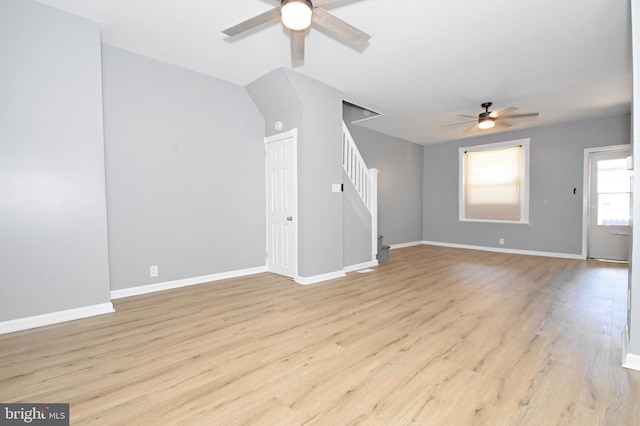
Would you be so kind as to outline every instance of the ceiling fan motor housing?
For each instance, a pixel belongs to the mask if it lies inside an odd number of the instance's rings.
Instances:
[[[280,8],[282,23],[291,30],[298,31],[304,30],[310,26],[312,20],[313,6],[310,0],[282,0]]]
[[[486,102],[480,105],[486,110],[478,115],[478,124],[481,129],[489,129],[493,127],[495,122],[495,118],[490,116],[493,113],[488,110],[492,106],[492,102]]]
[[[486,102],[481,104],[481,107],[485,109],[485,111],[479,114],[479,118],[487,118],[491,113],[488,109],[492,106],[492,102]]]
[[[306,3],[312,9],[314,8],[313,4],[311,0],[297,0],[297,2]],[[281,0],[281,7],[290,2],[292,0]]]

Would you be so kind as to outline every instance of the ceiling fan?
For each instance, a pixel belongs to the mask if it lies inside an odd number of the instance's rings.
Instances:
[[[538,117],[539,113],[514,114],[519,108],[511,107],[494,111],[489,111],[489,108],[494,104],[491,102],[485,102],[480,105],[485,110],[477,116],[463,115],[458,115],[458,117],[473,119],[472,121],[467,121],[446,125],[441,127],[448,127],[474,123],[472,126],[464,131],[467,132],[476,129],[484,130],[494,128],[506,128],[511,127],[514,125],[504,120],[510,120],[528,118],[533,118]]]
[[[321,7],[337,0],[277,0],[281,5],[222,31],[225,34],[231,37],[235,36],[266,23],[274,23],[281,20],[283,24],[290,32],[292,62],[301,62],[304,58],[304,40],[307,28],[313,23],[344,43],[358,48],[364,46],[371,36],[367,34],[336,17]]]

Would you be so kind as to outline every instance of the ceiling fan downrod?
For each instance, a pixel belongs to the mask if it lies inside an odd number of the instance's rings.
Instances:
[[[481,107],[485,109],[485,112],[481,113],[481,117],[486,117],[490,114],[489,109],[492,105],[492,102],[486,102],[481,104]]]

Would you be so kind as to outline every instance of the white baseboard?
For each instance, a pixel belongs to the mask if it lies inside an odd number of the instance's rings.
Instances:
[[[429,245],[453,248],[458,248],[493,252],[536,256],[562,258],[580,260],[586,259],[581,255],[562,253],[546,252],[523,250],[503,248],[490,247],[467,245],[447,243],[430,241],[423,241],[422,244]]]
[[[0,322],[0,334],[4,334],[19,331],[45,326],[106,314],[114,312],[113,306],[111,302],[107,303],[72,309],[12,320]]]
[[[628,330],[626,327],[625,330],[622,334],[622,367],[629,369],[640,371],[640,356],[633,354],[629,353],[629,337]]]
[[[376,259],[375,261],[371,261],[349,266],[344,267],[344,272],[346,273],[355,271],[368,268],[374,267],[380,265]]]
[[[422,241],[413,241],[415,242],[403,243],[389,245],[391,250],[402,248],[416,246],[424,244],[424,242]]]
[[[626,355],[624,363],[623,362],[622,367],[633,370],[640,371],[640,356],[628,353]]]
[[[247,269],[227,272],[172,281],[133,287],[111,291],[111,299],[117,299],[156,292],[166,290],[207,283],[215,281],[246,276],[265,272],[269,272],[266,265],[261,267],[251,268]]]
[[[295,280],[296,283],[303,285],[309,285],[318,283],[338,278],[341,278],[347,276],[343,269],[342,271],[337,271],[329,273],[308,277],[297,277]]]

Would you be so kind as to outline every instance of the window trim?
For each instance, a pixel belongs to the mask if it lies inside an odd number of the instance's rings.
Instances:
[[[529,224],[529,214],[530,194],[529,190],[530,182],[530,169],[529,165],[530,151],[530,138],[516,140],[465,147],[459,147],[459,222],[497,223],[522,224]],[[523,178],[521,182],[521,219],[517,221],[509,220],[476,219],[465,217],[465,153],[503,149],[516,147],[520,145],[523,149],[522,161],[521,165],[524,171]]]

